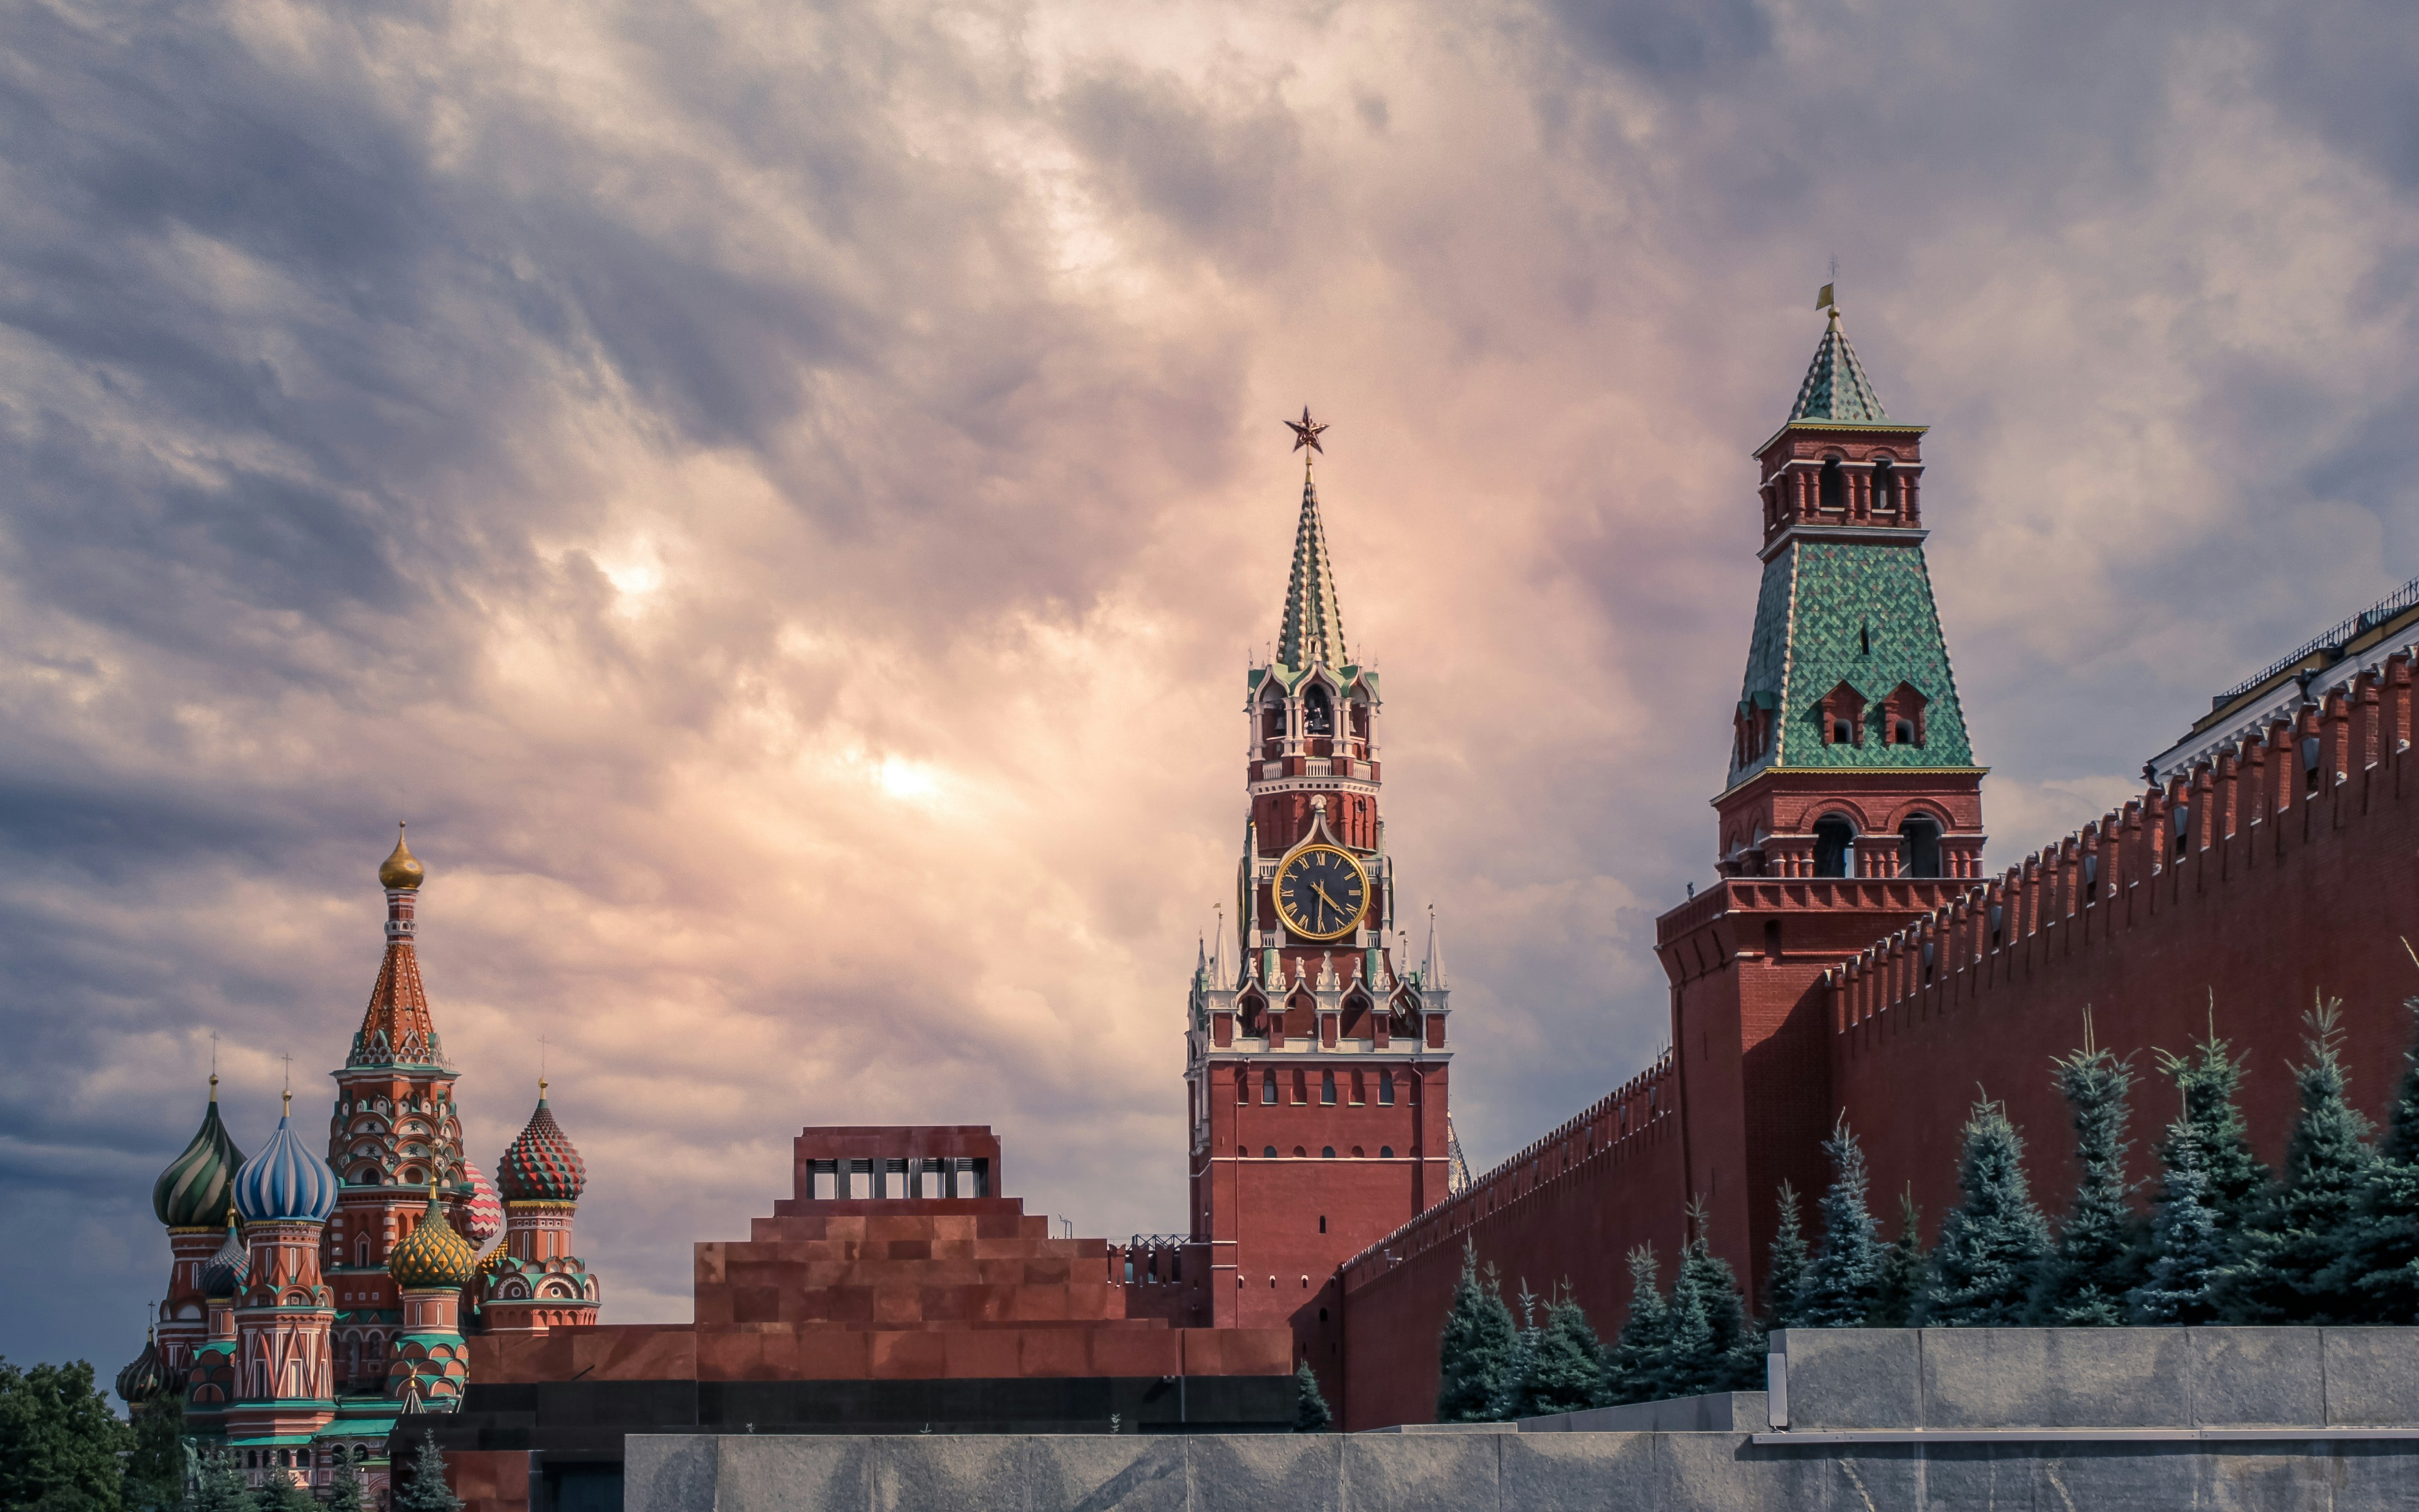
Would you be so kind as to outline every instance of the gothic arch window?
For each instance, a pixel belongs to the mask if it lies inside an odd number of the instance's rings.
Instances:
[[[1900,827],[1905,874],[1920,878],[1935,878],[1943,876],[1942,827],[1937,820],[1927,814],[1916,814],[1904,819]]]
[[[1261,739],[1269,741],[1282,741],[1286,733],[1286,721],[1283,701],[1272,694],[1262,705],[1261,717]]]
[[[1275,1105],[1278,1102],[1278,1082],[1276,1073],[1272,1067],[1263,1070],[1261,1103],[1265,1105]]]
[[[1379,1105],[1390,1106],[1395,1103],[1395,1073],[1389,1068],[1381,1068],[1379,1072]]]
[[[1322,1105],[1333,1106],[1336,1101],[1336,1085],[1335,1074],[1333,1070],[1324,1070],[1321,1076],[1320,1102]]]
[[[1328,736],[1333,733],[1333,707],[1332,699],[1324,686],[1315,683],[1303,697],[1305,733],[1314,736]]]
[[[370,1241],[368,1235],[364,1234],[358,1237],[356,1242],[356,1267],[365,1269],[370,1266]]]
[[[1854,823],[1842,814],[1830,813],[1818,820],[1813,828],[1815,839],[1814,875],[1818,877],[1845,877],[1850,874],[1848,863],[1856,833]]]

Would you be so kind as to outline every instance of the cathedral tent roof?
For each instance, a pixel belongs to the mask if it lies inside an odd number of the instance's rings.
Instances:
[[[1841,424],[1889,424],[1888,417],[1842,330],[1838,310],[1834,307],[1789,417],[1791,422],[1826,422]]]

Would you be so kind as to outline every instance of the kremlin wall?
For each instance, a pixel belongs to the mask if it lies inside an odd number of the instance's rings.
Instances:
[[[394,1446],[430,1431],[474,1509],[617,1506],[625,1433],[1281,1431],[1307,1362],[1346,1428],[1426,1422],[1435,1409],[1439,1331],[1466,1248],[1540,1294],[1564,1281],[1607,1334],[1626,1309],[1626,1251],[1677,1252],[1690,1207],[1750,1288],[1759,1279],[1780,1182],[1822,1190],[1821,1138],[1843,1117],[1865,1143],[1878,1196],[1910,1190],[1932,1230],[1952,1201],[1956,1135],[1978,1094],[2002,1100],[2026,1136],[2037,1192],[2062,1194],[2070,1134],[2048,1064],[2092,1034],[2142,1067],[2215,1028],[2247,1057],[2242,1107],[2264,1156],[2279,1155],[2295,1103],[2288,1062],[2314,995],[2343,998],[2355,1099],[2374,1114],[2391,1094],[2419,980],[2419,777],[2411,751],[2419,583],[2221,695],[2187,735],[2146,764],[2143,794],[2015,865],[1986,869],[1983,792],[1925,561],[1924,427],[1889,417],[1832,311],[1786,422],[1758,449],[1755,501],[1737,516],[1763,565],[1728,761],[1707,752],[1717,880],[1658,920],[1672,1048],[1630,1081],[1473,1180],[1452,1130],[1451,985],[1435,931],[1410,960],[1385,834],[1379,677],[1350,656],[1310,464],[1325,426],[1289,421],[1306,472],[1279,640],[1244,684],[1243,810],[1232,918],[1193,967],[1182,1038],[1192,1232],[1127,1245],[1059,1237],[1006,1194],[1002,1149],[986,1127],[807,1128],[796,1140],[793,1190],[741,1240],[697,1242],[692,1323],[602,1323],[599,1281],[571,1251],[584,1166],[543,1099],[491,1184],[470,1161],[412,943],[423,870],[400,841],[386,864],[387,955],[338,1084],[324,1160],[289,1123],[248,1161],[210,1109],[154,1196],[173,1263],[156,1340],[119,1379],[134,1406],[178,1393],[200,1437],[234,1448],[255,1479],[289,1468],[321,1491],[349,1473],[383,1501]],[[2153,1077],[2137,1095],[2136,1125],[2167,1116]]]

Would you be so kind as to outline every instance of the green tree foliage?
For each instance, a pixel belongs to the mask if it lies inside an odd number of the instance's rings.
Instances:
[[[1777,1219],[1775,1235],[1769,1249],[1764,1288],[1764,1324],[1767,1330],[1796,1326],[1796,1299],[1810,1257],[1803,1232],[1799,1198],[1792,1185],[1784,1180],[1777,1193]]]
[[[2419,1323],[2419,1041],[2405,1051],[2403,1077],[2348,1233],[2339,1273],[2329,1279],[2334,1288],[2357,1290],[2371,1322],[2404,1325]],[[2405,999],[2405,1009],[2419,1022],[2419,997]]]
[[[1748,1323],[1744,1298],[1732,1267],[1711,1251],[1707,1234],[1709,1219],[1701,1203],[1692,1203],[1687,1215],[1692,1237],[1684,1253],[1674,1289],[1675,1313],[1685,1291],[1689,1306],[1704,1315],[1704,1336],[1699,1355],[1675,1352],[1666,1367],[1666,1396],[1742,1389],[1763,1372],[1763,1335]]]
[[[1798,1289],[1794,1310],[1796,1327],[1850,1327],[1865,1325],[1881,1295],[1883,1255],[1875,1222],[1868,1207],[1869,1174],[1864,1154],[1842,1117],[1824,1147],[1835,1176],[1819,1205],[1825,1229]]]
[[[2142,1222],[2134,1206],[2134,1186],[2126,1178],[2128,1099],[2134,1078],[2129,1062],[2088,1042],[2084,1048],[2054,1063],[2054,1080],[2070,1107],[2075,1135],[2076,1184],[2055,1247],[2040,1266],[2031,1301],[2031,1321],[2044,1326],[2116,1326],[2122,1323],[2125,1300],[2148,1273]]]
[[[2376,1157],[2366,1143],[2371,1125],[2348,1101],[2348,1077],[2342,1063],[2339,1003],[2330,999],[2306,1015],[2308,1061],[2294,1068],[2301,1108],[2282,1174],[2235,1238],[2233,1261],[2221,1277],[2219,1301],[2228,1321],[2242,1323],[2315,1323],[2365,1321],[2364,1301],[2356,1286],[2347,1284],[2343,1266],[2354,1217]]]
[[[1911,1183],[1902,1193],[1900,1231],[1885,1254],[1880,1295],[1871,1319],[1872,1327],[1909,1327],[1924,1280],[1928,1257],[1922,1242],[1919,1211],[1913,1199]]]
[[[120,1452],[131,1447],[131,1436],[95,1386],[91,1365],[80,1361],[59,1365],[39,1364],[23,1370],[0,1359],[0,1506],[12,1512],[39,1507],[45,1512],[118,1512],[122,1503]]]
[[[335,1471],[330,1497],[326,1504],[327,1512],[362,1512],[363,1501],[362,1480],[359,1470],[349,1463],[340,1463]]]
[[[1536,1313],[1536,1297],[1529,1291],[1523,1279],[1518,1295],[1518,1322],[1510,1357],[1498,1381],[1496,1392],[1487,1407],[1488,1421],[1507,1421],[1518,1417],[1524,1384],[1532,1369],[1542,1332]]]
[[[447,1485],[442,1455],[434,1443],[432,1432],[424,1432],[420,1445],[414,1450],[409,1475],[393,1498],[395,1512],[461,1512],[462,1504]]]
[[[1659,1374],[1672,1331],[1670,1310],[1660,1291],[1657,1263],[1650,1246],[1641,1244],[1628,1252],[1627,1262],[1631,1279],[1630,1302],[1623,1327],[1606,1363],[1607,1395],[1615,1404],[1654,1400],[1659,1394]]]
[[[231,1450],[221,1449],[202,1454],[193,1490],[186,1512],[251,1512],[253,1499],[243,1473]]]
[[[1548,1416],[1604,1405],[1607,1390],[1602,1365],[1602,1348],[1596,1334],[1565,1281],[1548,1304],[1544,1321],[1528,1354],[1511,1417]]]
[[[184,1424],[181,1396],[171,1394],[133,1411],[131,1427],[131,1450],[125,1461],[121,1497],[126,1512],[177,1512],[185,1500],[187,1457],[182,1435]]]
[[[256,1512],[318,1512],[318,1504],[311,1490],[287,1470],[278,1469],[270,1472],[255,1494],[254,1502]]]
[[[1465,1261],[1443,1328],[1441,1343],[1441,1375],[1437,1419],[1441,1422],[1487,1422],[1515,1353],[1515,1323],[1502,1298],[1491,1265],[1482,1278],[1472,1243],[1465,1243]]]
[[[1329,1426],[1333,1416],[1320,1390],[1317,1378],[1305,1357],[1298,1365],[1296,1374],[1297,1406],[1293,1429],[1297,1433],[1324,1431]]]
[[[2226,1259],[2226,1242],[2209,1197],[2209,1181],[2201,1162],[2197,1132],[2189,1121],[2180,1117],[2162,1144],[2165,1170],[2153,1216],[2150,1242],[2151,1259],[2147,1277],[2128,1297],[2129,1319],[2139,1325],[2195,1324],[2214,1321],[2218,1315],[2214,1288]]]
[[[1964,1128],[1960,1180],[1963,1204],[1947,1217],[1918,1310],[1918,1321],[1928,1326],[2011,1326],[2023,1322],[2036,1273],[2050,1247],[2048,1225],[2031,1199],[2022,1165],[2022,1138],[2000,1104],[1985,1101],[1976,1103]]]
[[[2177,1087],[2181,1106],[2180,1125],[2190,1130],[2196,1146],[2197,1161],[2208,1185],[2208,1201],[2222,1233],[2230,1237],[2241,1228],[2268,1189],[2272,1174],[2252,1151],[2244,1121],[2235,1103],[2244,1068],[2214,1032],[2213,1007],[2208,1034],[2188,1057],[2159,1051],[2160,1065]],[[2164,1145],[2160,1152],[2164,1164],[2173,1167],[2174,1156]]]

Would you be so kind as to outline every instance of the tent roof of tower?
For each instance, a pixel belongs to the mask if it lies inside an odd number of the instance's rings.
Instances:
[[[1914,435],[1924,433],[1928,426],[1891,421],[1842,329],[1839,312],[1834,306],[1786,423],[1752,455],[1760,455],[1790,430],[1880,430]]]
[[[1297,669],[1317,665],[1341,667],[1348,662],[1335,583],[1317,507],[1315,486],[1306,474],[1281,632],[1274,660],[1284,667]]]

